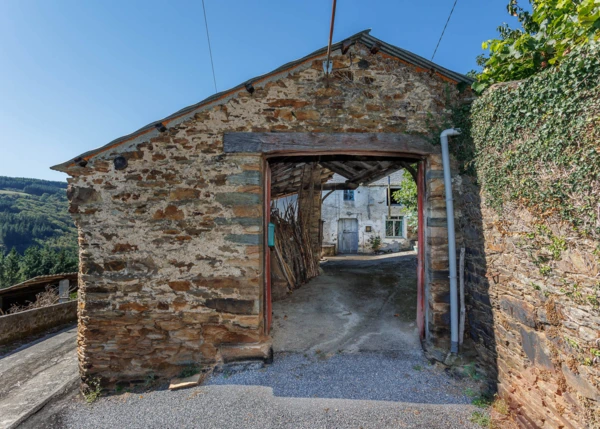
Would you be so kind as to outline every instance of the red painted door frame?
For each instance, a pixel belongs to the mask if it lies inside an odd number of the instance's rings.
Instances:
[[[265,158],[263,167],[264,169],[264,206],[263,210],[264,216],[264,223],[263,227],[264,233],[263,239],[264,253],[264,263],[265,289],[264,298],[265,320],[265,333],[269,334],[271,329],[272,317],[271,281],[271,250],[268,244],[268,226],[270,222],[271,192],[271,170],[269,162]]]
[[[425,332],[424,302],[425,294],[424,288],[425,284],[425,267],[424,252],[425,248],[424,237],[425,226],[424,217],[425,178],[425,161],[423,160],[418,163],[417,180],[417,191],[418,205],[417,209],[418,223],[418,254],[417,277],[417,324],[420,338],[424,340]]]
[[[425,262],[424,251],[425,247],[424,238],[425,225],[424,218],[425,178],[425,166],[426,160],[421,159],[418,163],[417,180],[417,189],[418,205],[417,209],[418,223],[418,233],[417,298],[417,324],[420,338],[424,340],[425,334],[425,319],[424,314],[425,290]],[[271,191],[271,171],[268,156],[263,158],[264,184],[264,235],[263,239],[264,247],[264,268],[265,284],[264,305],[265,313],[264,317],[265,327],[265,333],[269,335],[272,322],[271,272],[270,259],[270,249],[268,245],[268,225],[270,221]],[[351,155],[354,153],[339,153],[328,153],[328,155]],[[397,154],[390,153],[383,155],[394,156],[400,156]],[[375,155],[382,156],[380,153]],[[313,155],[309,153],[306,155]]]

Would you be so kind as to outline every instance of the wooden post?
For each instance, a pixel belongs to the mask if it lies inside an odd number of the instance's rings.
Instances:
[[[460,251],[459,268],[459,275],[460,283],[459,287],[460,299],[460,308],[459,331],[459,346],[463,344],[465,324],[465,292],[464,277],[465,255],[465,249],[463,246]]]
[[[391,197],[390,180],[390,176],[388,176],[387,194],[388,204],[388,220],[391,216]]]

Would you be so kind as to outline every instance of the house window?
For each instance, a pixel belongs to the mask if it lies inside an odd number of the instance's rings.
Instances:
[[[387,238],[403,237],[403,230],[404,216],[390,216],[386,218],[385,228],[386,234],[385,234]]]
[[[354,190],[344,190],[343,193],[343,200],[346,201],[354,201]]]
[[[400,206],[401,204],[396,201],[393,196],[394,192],[395,192],[401,189],[392,187],[391,186],[389,194],[391,198],[391,206]],[[390,203],[389,198],[387,201],[389,207]],[[387,194],[387,191],[386,189],[386,193]],[[388,196],[386,195],[386,197]]]

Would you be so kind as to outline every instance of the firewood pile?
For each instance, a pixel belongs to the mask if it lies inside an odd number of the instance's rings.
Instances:
[[[272,208],[271,215],[271,222],[275,224],[275,246],[273,250],[276,254],[277,260],[288,283],[289,290],[293,290],[298,288],[312,278],[318,276],[318,257],[314,254],[309,229],[302,227],[302,213],[297,214],[297,203],[293,202],[288,204],[282,211],[276,208]]]

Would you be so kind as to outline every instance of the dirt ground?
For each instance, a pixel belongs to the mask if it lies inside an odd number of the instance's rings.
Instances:
[[[406,353],[421,353],[416,324],[417,279],[416,274],[416,255],[413,251],[397,254],[374,256],[353,255],[330,258],[321,264],[323,274],[295,291],[286,298],[273,304],[273,330],[274,352],[313,352],[319,350],[324,353],[343,351],[353,352],[364,351],[402,351]]]

